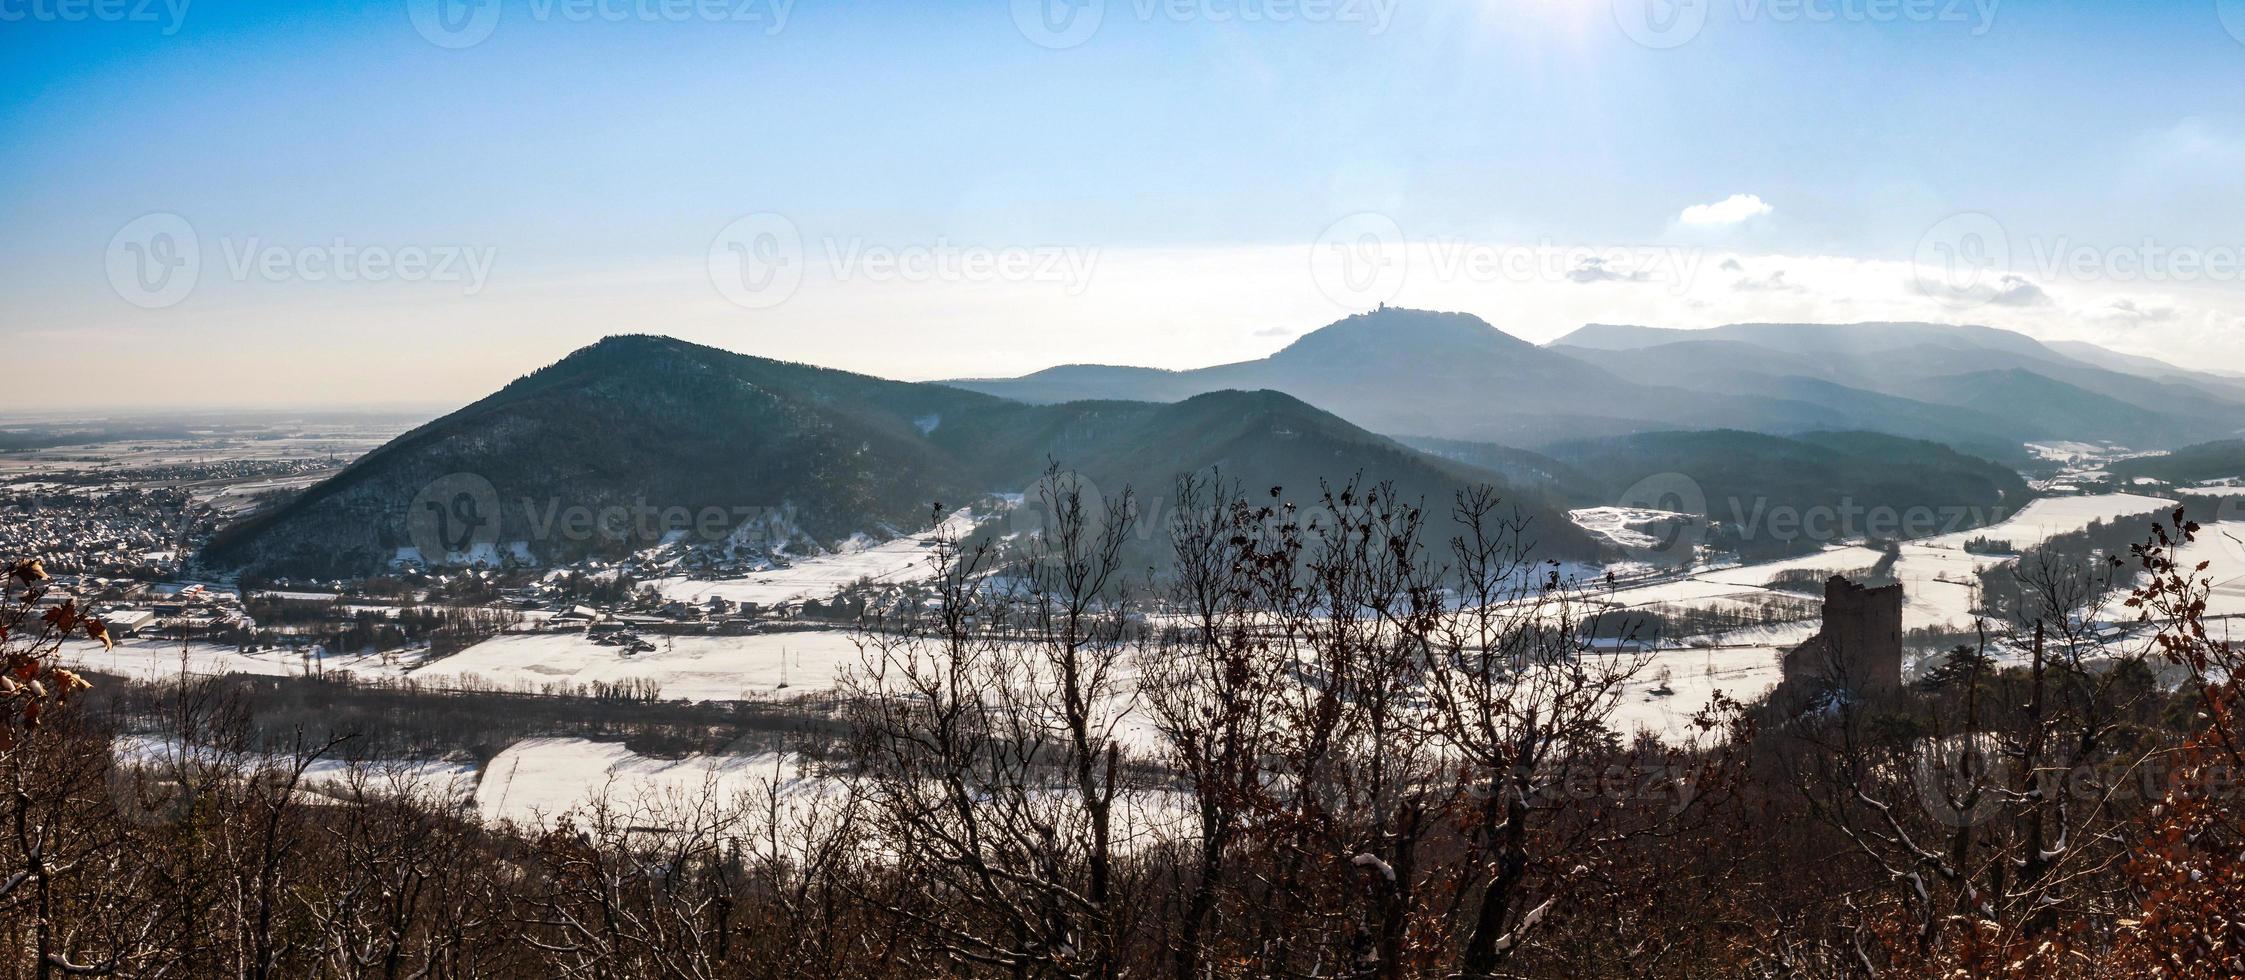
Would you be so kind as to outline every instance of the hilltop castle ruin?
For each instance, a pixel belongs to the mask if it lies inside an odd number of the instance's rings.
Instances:
[[[1821,631],[1782,656],[1783,686],[1798,692],[1814,693],[1837,689],[1866,693],[1895,690],[1901,683],[1902,586],[1864,587],[1836,574],[1826,581]]]

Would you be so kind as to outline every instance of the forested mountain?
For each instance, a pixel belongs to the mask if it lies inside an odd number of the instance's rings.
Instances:
[[[1010,380],[908,383],[725,352],[661,337],[611,337],[399,438],[287,504],[227,530],[205,553],[215,565],[329,575],[363,573],[419,552],[407,515],[427,488],[453,473],[482,481],[499,516],[477,554],[554,560],[642,546],[679,526],[635,520],[629,534],[572,534],[554,518],[648,507],[698,516],[716,507],[730,528],[752,515],[761,541],[809,550],[861,533],[882,536],[923,524],[929,504],[1024,490],[1053,462],[1112,492],[1131,485],[1145,501],[1166,494],[1177,473],[1219,468],[1245,486],[1283,485],[1294,498],[1314,497],[1319,481],[1392,480],[1411,497],[1444,497],[1462,484],[1496,481],[1539,514],[1554,553],[1588,555],[1594,545],[1556,511],[1605,503],[1645,473],[1681,472],[1703,481],[1712,500],[1759,499],[1802,508],[1853,500],[1903,507],[2015,507],[2026,492],[2016,475],[1984,460],[2017,460],[2027,440],[2102,440],[2152,448],[2230,436],[2245,418],[2225,379],[2114,357],[2101,367],[2006,330],[1921,324],[1742,324],[1692,332],[1597,324],[1538,348],[1469,315],[1385,308],[1315,330],[1268,358],[1190,371],[1073,365]]]
[[[662,515],[683,514],[695,521],[715,507],[730,525],[753,516],[758,535],[806,550],[863,533],[878,536],[925,525],[931,502],[963,504],[992,493],[1021,492],[1051,463],[1079,472],[1107,493],[1134,486],[1142,499],[1159,498],[1178,473],[1219,468],[1228,478],[1313,496],[1319,480],[1391,480],[1406,494],[1445,499],[1461,486],[1501,480],[1484,471],[1417,452],[1278,392],[1220,392],[1175,403],[1089,402],[1037,407],[943,385],[908,383],[743,355],[660,337],[627,336],[605,339],[459,410],[407,433],[276,510],[251,517],[218,536],[203,556],[214,565],[320,577],[370,572],[427,549],[408,517],[418,498],[458,474],[490,491],[475,507],[499,512],[479,554],[551,560],[641,548],[680,528]],[[1546,512],[1542,539],[1555,554],[1588,555],[1592,542],[1558,515]],[[572,532],[570,513],[622,514],[623,534]]]
[[[2149,477],[2180,485],[2203,483],[2217,480],[2245,478],[2245,439],[2228,439],[2183,447],[2163,455],[2132,458],[2111,463],[2107,469],[2116,476],[2124,478]]]
[[[1560,507],[1654,504],[1631,493],[1649,483],[1664,493],[1689,486],[1718,530],[1708,543],[1753,559],[1801,553],[1842,538],[1918,536],[1972,527],[2002,519],[2026,504],[2033,492],[2016,471],[1935,443],[1867,432],[1806,433],[1788,437],[1729,430],[1650,433],[1554,444],[1538,454],[1475,443],[1416,440],[1423,449],[1499,472],[1529,496]],[[1813,512],[1819,527],[1801,526]]]

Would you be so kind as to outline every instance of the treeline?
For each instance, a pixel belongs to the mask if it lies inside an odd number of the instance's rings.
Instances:
[[[2125,611],[2114,607],[2114,590],[2129,587],[2140,570],[2132,552],[2164,515],[2148,512],[2131,517],[2093,520],[2083,528],[2047,538],[2010,561],[1991,564],[1978,573],[1982,613],[1997,622],[2016,623],[2050,620],[2054,623],[2086,614],[2114,617]]]
[[[1816,619],[1820,604],[1807,598],[1791,596],[1739,596],[1718,604],[1658,603],[1630,608],[1626,615],[1616,614],[1600,617],[1583,626],[1585,636],[1659,641],[1671,644],[1691,638]],[[1821,578],[1816,592],[1821,595]]]
[[[115,731],[172,735],[182,698],[226,705],[239,724],[236,737],[247,751],[284,752],[300,737],[321,742],[337,740],[341,759],[464,759],[485,763],[521,739],[545,736],[575,736],[618,741],[645,755],[670,756],[786,741],[797,750],[821,756],[842,740],[843,726],[832,717],[832,704],[801,700],[698,702],[662,701],[659,685],[642,679],[551,686],[535,691],[501,689],[458,678],[440,687],[409,680],[357,680],[339,677],[279,677],[236,674],[161,683],[94,674],[96,684],[76,709]]]
[[[435,606],[403,606],[388,610],[353,606],[346,600],[300,600],[253,594],[244,601],[244,611],[255,626],[234,625],[209,633],[208,640],[250,647],[269,647],[287,643],[317,643],[332,652],[389,651],[426,643],[431,656],[442,657],[466,648],[522,623],[521,613],[506,609]]]

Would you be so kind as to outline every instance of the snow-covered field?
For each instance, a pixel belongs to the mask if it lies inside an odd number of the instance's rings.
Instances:
[[[1904,588],[1904,628],[1963,628],[1971,623],[1979,570],[2004,560],[1997,556],[1973,555],[1958,547],[1945,548],[1911,542],[1903,544],[1893,573]]]
[[[91,640],[75,639],[65,644],[61,652],[62,660],[94,671],[146,681],[178,677],[184,672],[193,675],[244,674],[262,676],[304,676],[322,672],[347,674],[364,679],[402,677],[414,658],[411,654],[333,655],[310,661],[298,653],[285,650],[239,652],[234,645],[196,641],[185,644],[176,639],[126,638],[108,650]]]
[[[440,760],[350,760],[329,756],[314,760],[305,767],[302,786],[311,792],[340,797],[360,792],[393,795],[412,795],[431,802],[463,805],[475,799],[480,771],[472,763]],[[284,757],[230,755],[200,746],[184,747],[177,741],[141,736],[122,736],[113,745],[113,751],[120,761],[152,770],[158,777],[219,766],[242,770],[293,765],[293,760]]]
[[[666,598],[700,603],[715,595],[735,602],[751,602],[767,606],[829,596],[859,581],[902,582],[928,577],[935,531],[931,531],[852,551],[801,559],[787,567],[733,579],[712,580],[685,578],[656,579],[652,583]],[[943,529],[963,537],[973,526],[973,518],[963,509],[948,517]]]
[[[726,700],[832,690],[838,673],[860,663],[858,644],[848,631],[823,630],[734,636],[648,636],[654,651],[631,654],[624,647],[599,645],[581,633],[510,634],[492,638],[406,673],[406,677],[431,684],[537,690],[547,685],[644,680],[660,684],[662,696],[669,699]]]
[[[2245,521],[2229,521],[2202,525],[2196,541],[2178,556],[2179,563],[2187,569],[2202,561],[2210,563],[2205,575],[2212,580],[2213,588],[2208,603],[2207,616],[2245,616]],[[2230,636],[2245,634],[2245,626],[2229,629]]]
[[[1627,685],[1611,723],[1614,728],[1628,736],[1646,730],[1674,740],[1693,734],[1692,717],[1707,706],[1716,690],[1740,701],[1752,701],[1775,687],[1781,678],[1779,659],[1784,647],[1775,644],[1697,649],[1664,649],[1654,654],[1644,669]],[[1669,695],[1652,693],[1662,684],[1665,669]]]
[[[1654,548],[1662,543],[1661,533],[1666,527],[1680,522],[1695,523],[1697,518],[1677,512],[1635,507],[1605,506],[1568,511],[1570,520],[1585,531],[1626,548]]]
[[[2052,537],[2089,526],[2090,522],[2158,511],[2173,504],[2172,500],[2133,493],[2038,499],[2007,520],[1985,528],[1920,539],[1902,544],[1893,574],[1905,587],[1905,628],[1960,627],[1969,625],[1978,570],[2004,559],[1964,552],[1964,543],[1980,537],[2011,542],[2015,548],[2031,547]],[[1618,608],[1633,608],[1662,603],[1721,606],[1775,593],[1763,587],[1781,572],[1811,571],[1824,574],[1860,570],[1876,564],[1882,556],[1875,548],[1840,544],[1808,556],[1712,570],[1680,579],[1617,590],[1598,597]]]
[[[2043,498],[2031,502],[2010,518],[1989,527],[1921,539],[1915,543],[1938,548],[1961,548],[1966,541],[1979,537],[2008,542],[2016,549],[2030,548],[2054,536],[2082,529],[2094,521],[2156,511],[2174,506],[2171,499],[2134,494],[2115,493],[2084,496]]]
[[[1990,527],[1903,543],[1893,572],[1905,590],[1904,627],[1969,627],[1978,572],[2003,558],[1964,552],[1963,543],[1977,536],[2009,541],[2021,549],[2104,520],[2156,511],[2173,504],[2167,499],[2130,494],[2036,500],[2011,519]],[[1718,644],[1711,648],[1661,649],[1633,685],[1617,713],[1616,725],[1623,730],[1647,729],[1675,736],[1687,733],[1690,719],[1716,689],[1745,701],[1771,690],[1780,679],[1779,656],[1815,631],[1815,622],[1799,622],[1691,639],[1690,644]],[[1719,606],[1773,593],[1762,587],[1780,572],[1805,570],[1831,574],[1871,567],[1882,558],[1880,551],[1862,546],[1834,546],[1814,555],[1705,572],[1685,579],[1620,590],[1600,598],[1624,609],[1662,603]],[[2188,558],[2214,562],[2210,572],[2216,582],[2211,614],[2245,615],[2245,522],[2208,526]],[[1652,695],[1664,667],[1672,695]]]
[[[600,803],[628,824],[653,829],[677,825],[680,817],[706,805],[721,808],[743,819],[724,831],[731,836],[754,838],[776,817],[782,830],[813,819],[821,807],[833,808],[847,799],[850,788],[844,777],[816,772],[796,755],[767,751],[734,754],[692,755],[673,760],[646,757],[618,743],[572,738],[537,738],[515,743],[491,762],[474,794],[474,804],[483,819],[547,826],[557,817]],[[1152,788],[1124,791],[1118,798],[1118,844],[1125,849],[1158,828],[1171,840],[1190,818],[1185,802],[1172,790]]]
[[[474,794],[475,807],[484,819],[537,826],[598,800],[624,814],[678,813],[704,800],[729,806],[775,793],[782,797],[820,794],[819,778],[805,773],[796,756],[782,753],[691,755],[673,761],[636,754],[621,743],[563,737],[528,739],[515,743],[492,760]]]

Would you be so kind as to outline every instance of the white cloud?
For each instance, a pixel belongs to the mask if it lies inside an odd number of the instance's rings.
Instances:
[[[2091,310],[2087,315],[2092,318],[2131,326],[2175,320],[2178,310],[2171,304],[2131,297],[2119,297],[2112,300],[2102,308]]]
[[[1611,263],[1603,257],[1591,256],[1580,258],[1574,267],[1565,274],[1570,281],[1581,283],[1589,283],[1615,281],[1630,282],[1641,282],[1650,279],[1650,273],[1644,270],[1626,268],[1616,263]]]
[[[1725,225],[1736,224],[1756,216],[1771,213],[1774,208],[1754,194],[1734,194],[1719,202],[1689,206],[1680,213],[1678,220],[1686,225]]]
[[[1788,282],[1785,269],[1773,269],[1763,276],[1757,277],[1749,275],[1743,276],[1732,283],[1732,290],[1750,292],[1795,292],[1804,290],[1802,286]],[[1743,271],[1743,267],[1734,260],[1726,260],[1725,269],[1733,271]]]

